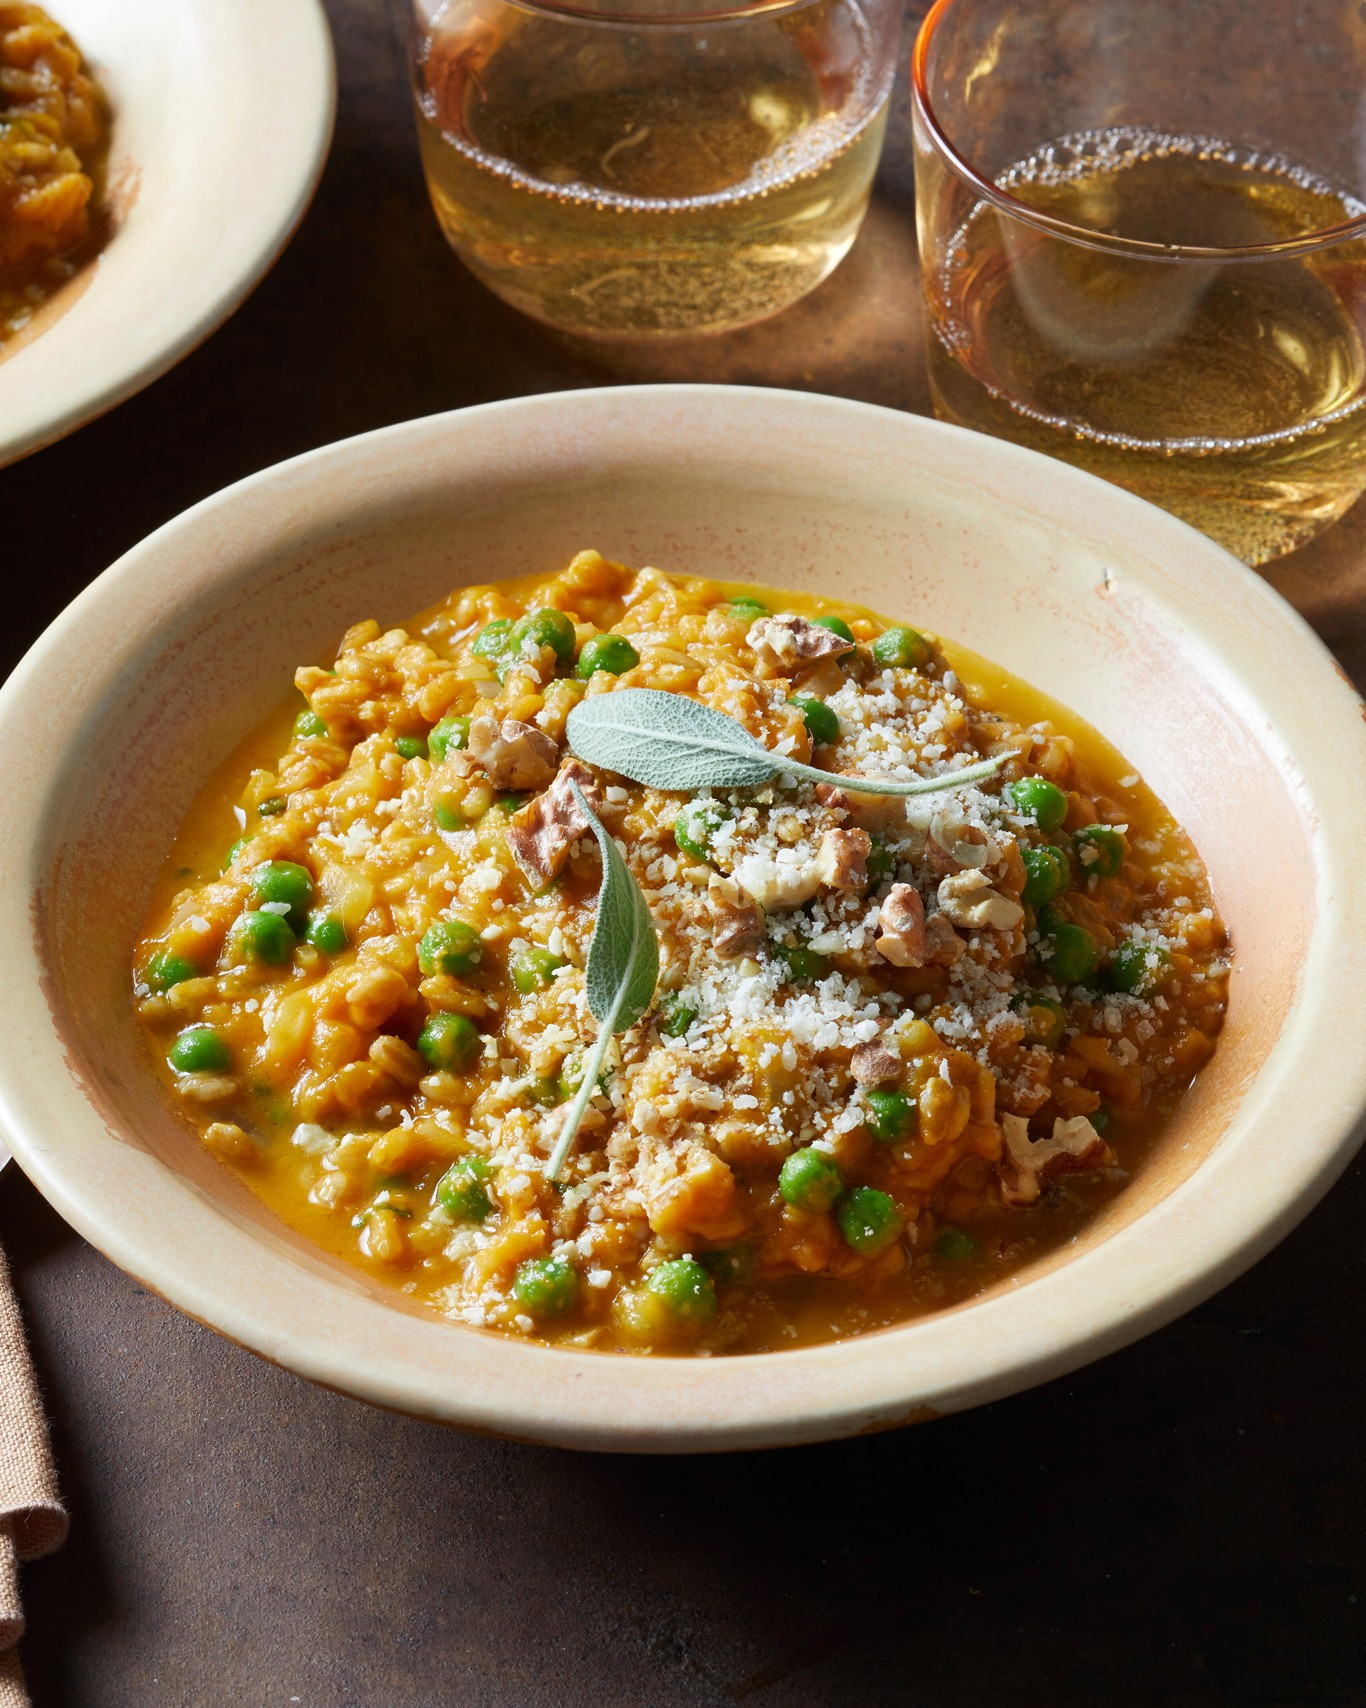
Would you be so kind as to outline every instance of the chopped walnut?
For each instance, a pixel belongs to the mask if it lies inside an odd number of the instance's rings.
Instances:
[[[964,820],[951,809],[939,809],[932,817],[926,844],[926,853],[931,865],[941,873],[952,874],[968,869],[977,870],[988,864],[992,852],[986,832],[980,827]]]
[[[820,659],[841,655],[853,650],[853,644],[819,624],[797,615],[759,618],[750,628],[746,638],[762,665],[775,674],[790,674],[793,669]]]
[[[815,784],[814,794],[817,801],[835,811],[842,811],[867,831],[899,841],[917,842],[925,834],[909,823],[906,799],[898,796],[874,795],[844,790],[836,784]]]
[[[924,964],[952,967],[966,951],[966,945],[944,913],[936,913],[925,922],[925,947]]]
[[[740,958],[761,948],[765,938],[763,915],[757,903],[735,880],[713,875],[709,881],[707,901],[713,920],[713,944],[718,954],[726,958]]]
[[[850,1064],[853,1077],[858,1084],[867,1086],[882,1084],[900,1077],[904,1064],[898,1052],[883,1039],[877,1039],[857,1047],[852,1054]]]
[[[824,833],[817,858],[817,864],[821,883],[837,890],[864,889],[868,883],[867,860],[872,847],[869,833],[862,829],[831,829]]]
[[[867,887],[866,861],[872,845],[868,834],[861,830],[833,829],[826,832],[815,855],[803,850],[784,850],[775,858],[759,853],[745,855],[735,866],[733,875],[743,891],[766,911],[788,910],[801,906],[823,888],[850,889]]]
[[[964,870],[942,878],[937,893],[941,912],[954,924],[971,928],[987,927],[1002,931],[1012,931],[1023,922],[1024,910],[1019,903],[1001,895],[993,886],[989,875],[979,870]]]
[[[597,778],[573,757],[566,760],[550,787],[512,817],[505,839],[518,865],[533,885],[541,888],[559,874],[574,843],[592,829],[575,799],[570,784],[577,783],[594,812],[600,809],[603,800]]]
[[[879,916],[879,933],[874,945],[879,954],[893,965],[904,968],[918,968],[924,964],[926,949],[926,924],[923,902],[917,890],[911,885],[897,883],[882,904]]]
[[[509,717],[500,724],[492,717],[485,716],[474,719],[469,731],[468,751],[484,768],[495,788],[513,790],[535,788],[550,782],[560,755],[556,743],[540,729]]]
[[[1051,1138],[1031,1140],[1027,1118],[1008,1113],[1001,1118],[1004,1147],[999,1169],[1003,1202],[1014,1207],[1024,1207],[1037,1202],[1045,1186],[1062,1174],[1076,1172],[1097,1172],[1114,1164],[1113,1152],[1086,1117],[1056,1118]]]

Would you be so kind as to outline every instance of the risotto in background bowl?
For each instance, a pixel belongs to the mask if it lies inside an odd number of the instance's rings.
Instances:
[[[128,554],[54,624],[0,695],[0,725],[16,758],[0,851],[11,948],[0,1108],[17,1158],[72,1225],[148,1286],[256,1352],[358,1396],[455,1423],[563,1445],[656,1451],[754,1446],[837,1436],[949,1412],[1059,1374],[1158,1326],[1238,1273],[1304,1213],[1354,1153],[1366,1084],[1359,1053],[1324,1048],[1361,1024],[1364,906],[1354,886],[1366,741],[1360,705],[1304,625],[1256,578],[1191,529],[1077,471],[943,425],[836,400],[738,389],[639,388],[523,400],[396,427],[308,455],[209,499]],[[1084,718],[1132,765],[1105,772],[1102,744],[1075,775],[1047,745],[1015,746],[1006,791],[989,782],[954,836],[940,813],[890,874],[865,869],[881,829],[850,803],[814,792],[792,823],[734,796],[689,825],[645,886],[695,886],[715,899],[702,925],[683,906],[663,937],[659,1005],[613,1070],[665,1109],[681,1056],[735,1043],[716,999],[734,965],[752,1009],[819,1010],[887,1059],[804,1066],[805,1142],[779,1194],[675,1192],[650,1229],[688,1203],[669,1286],[658,1241],[633,1253],[611,1170],[635,1166],[660,1134],[644,1121],[626,1151],[595,1151],[618,1112],[600,1095],[562,1180],[596,1252],[579,1279],[605,1296],[560,1315],[566,1210],[495,1154],[491,1176],[468,1165],[506,1131],[533,1157],[573,1088],[571,1037],[597,869],[579,845],[541,922],[525,909],[509,935],[459,887],[481,867],[479,822],[545,832],[534,811],[560,753],[512,800],[485,802],[519,694],[556,746],[556,700],[595,702],[610,682],[688,689],[688,671],[790,682],[773,650],[829,607],[848,614],[850,637],[800,666],[819,712],[775,694],[755,726],[793,758],[870,775],[860,694],[952,695],[938,653],[877,660],[878,612],[991,660]],[[1081,1175],[1121,1160],[1125,1179],[1027,1253],[880,1318],[825,1313],[817,1332],[742,1311],[731,1246],[757,1251],[763,1273],[807,1266],[791,1224],[814,1230],[823,1274],[891,1286],[936,1253],[960,1275],[995,1213],[1031,1216],[1029,1120],[1055,1116]],[[1016,1073],[1011,1155],[988,1158],[990,1117],[967,1050],[930,1048],[950,979],[894,905],[919,885],[954,965],[1011,941],[1028,980],[1000,1008],[999,1044],[1046,1054],[1061,1010],[1075,1058],[1040,1096]],[[662,585],[579,561],[579,634],[535,633],[524,652],[535,686],[472,640],[517,611],[458,591],[515,577],[554,577],[589,542],[614,562],[665,567],[699,607],[669,683],[628,603],[666,598]],[[449,659],[497,713],[481,736],[432,740],[469,694],[449,681],[417,705],[351,703],[343,688],[391,630],[453,591]],[[1131,998],[1168,976],[1181,1022],[1133,1010],[1175,1073],[1206,1064],[1152,1142],[1130,1143],[1123,1111],[1127,1034],[1086,1038],[1102,984]],[[273,1085],[236,1083],[232,1052],[252,1060],[285,956],[338,1056]],[[420,882],[396,884],[390,939],[346,916],[353,878],[384,885],[334,789],[349,775],[378,792]],[[487,1315],[432,1299],[394,1256],[441,1240],[457,1294],[470,1263],[539,1216],[549,1229],[534,1252],[513,1238]],[[769,928],[689,985],[672,940],[715,929],[759,887]],[[298,1177],[269,1192],[248,1184],[258,1113],[285,1086],[284,1145],[302,1127]],[[744,1185],[763,1138],[744,1094],[718,1113],[716,1152]],[[954,1168],[951,1195],[914,1196],[918,1153],[898,1128],[910,1105]],[[610,782],[598,806],[617,833],[662,837],[657,799]],[[512,999],[527,1021],[471,1087],[463,1047]],[[309,704],[252,763],[243,747],[303,665]],[[1192,839],[1175,898],[1149,804],[1138,775]],[[810,897],[782,891],[806,831],[830,868]],[[1094,825],[1125,825],[1113,887],[1098,890]],[[740,583],[787,622],[786,638],[728,614]],[[169,1046],[175,1085],[204,1093],[202,1144],[161,1083]],[[1222,920],[1231,944],[1224,1030],[1185,997],[1204,978],[1224,1004]],[[722,1303],[695,1338],[659,1328],[659,1307],[694,1316],[710,1286]],[[1008,743],[1009,729],[953,734],[938,765]],[[450,875],[486,949],[446,939],[461,905],[431,890]],[[221,938],[227,975],[191,965],[199,932]],[[988,671],[977,687],[1010,718],[1009,683]],[[332,1220],[335,1239],[289,1207],[293,1190]],[[1065,823],[1044,789],[1050,767],[1072,793]],[[857,974],[884,1008],[845,1013]],[[1100,970],[1050,961],[1061,946],[1098,955]],[[236,811],[247,840],[232,851],[213,845]],[[337,972],[366,955],[365,988]],[[365,1141],[335,1150],[339,1120]],[[488,1224],[461,1244],[448,1222]],[[633,676],[643,652],[660,682]]]
[[[335,87],[330,38],[319,0],[117,0],[55,0],[43,10],[70,36],[99,90],[94,126],[77,124],[79,101],[66,103],[68,141],[97,144],[89,241],[72,251],[81,230],[75,207],[63,219],[58,204],[81,193],[75,158],[45,162],[33,152],[46,139],[34,135],[12,151],[8,167],[52,176],[44,201],[29,194],[18,212],[0,198],[0,468],[56,440],[118,404],[181,360],[231,314],[272,264],[309,204],[331,137]],[[26,90],[34,44],[26,38],[24,0],[8,0],[0,9],[12,89],[0,108],[0,120]],[[40,215],[50,216],[57,254],[50,266],[72,273],[64,282],[33,273],[16,247],[19,224],[32,238]],[[5,137],[0,136],[0,168],[7,160]],[[63,68],[49,51],[52,76]]]

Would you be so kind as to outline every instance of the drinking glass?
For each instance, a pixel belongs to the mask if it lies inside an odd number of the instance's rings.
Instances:
[[[861,223],[882,144],[900,24],[898,0],[788,0],[708,9],[704,0],[597,0],[583,5],[537,0],[399,0],[406,30],[422,160],[432,201],[447,239],[477,278],[516,308],[554,326],[586,335],[644,337],[723,330],[770,316],[813,289],[847,253]]]
[[[912,67],[919,242],[928,310],[928,369],[940,416],[1061,456],[1167,507],[1254,565],[1287,552],[1336,520],[1366,487],[1366,7],[1334,0],[1256,7],[1209,0],[939,0],[920,29]]]

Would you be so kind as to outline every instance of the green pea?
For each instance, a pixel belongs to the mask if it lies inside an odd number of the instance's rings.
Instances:
[[[1067,797],[1061,789],[1043,777],[1034,776],[1020,780],[1010,785],[1007,792],[1017,811],[1036,822],[1045,832],[1050,832],[1062,826],[1067,810]]]
[[[293,733],[297,738],[322,738],[328,735],[328,726],[321,717],[310,709],[306,709],[298,714],[293,725]]]
[[[499,796],[494,803],[496,809],[509,816],[521,809],[527,803],[528,795],[521,793],[512,792]]]
[[[437,1183],[436,1194],[439,1203],[456,1221],[481,1221],[491,1213],[493,1206],[485,1185],[490,1173],[489,1165],[481,1156],[466,1156],[454,1162]]]
[[[484,625],[474,639],[471,649],[473,654],[497,666],[511,650],[513,623],[511,619],[495,619]]]
[[[573,1310],[578,1298],[579,1278],[574,1268],[565,1261],[554,1258],[534,1258],[523,1261],[517,1268],[512,1291],[515,1298],[534,1316],[540,1319],[558,1318]]]
[[[482,960],[483,946],[478,931],[462,919],[435,922],[425,933],[418,946],[419,967],[424,975],[429,977],[438,974],[460,975],[470,971]]]
[[[227,1046],[217,1032],[210,1027],[200,1025],[188,1028],[180,1033],[174,1041],[168,1054],[169,1064],[180,1073],[223,1072],[229,1067],[231,1058]]]
[[[800,983],[817,982],[826,976],[829,964],[825,956],[803,945],[777,945],[772,952],[783,968],[785,977],[789,982]]]
[[[1024,902],[1035,909],[1053,900],[1067,888],[1070,880],[1070,869],[1066,854],[1052,844],[1039,847],[1024,847],[1021,854],[1026,874],[1023,896]]]
[[[398,754],[405,760],[411,760],[428,754],[428,742],[424,737],[404,735],[395,738],[395,748]]]
[[[977,1253],[977,1241],[966,1231],[956,1228],[947,1228],[937,1237],[932,1248],[933,1255],[940,1260],[955,1263],[969,1262]]]
[[[871,845],[866,864],[866,868],[870,883],[879,883],[892,876],[898,865],[896,857],[885,839],[875,834],[871,839]]]
[[[717,1299],[713,1280],[701,1263],[690,1257],[686,1257],[661,1263],[651,1271],[645,1282],[646,1289],[663,1303],[677,1326],[698,1329],[705,1327],[714,1319],[717,1311]]]
[[[557,1082],[560,1102],[575,1096],[582,1085],[585,1065],[585,1053],[581,1050],[575,1050],[564,1059]],[[607,1090],[611,1077],[611,1069],[604,1069],[598,1076],[597,1091],[601,1093]]]
[[[587,680],[598,671],[621,675],[636,667],[640,661],[638,652],[625,636],[609,633],[593,637],[583,645],[574,672],[581,680]]]
[[[196,976],[198,970],[188,961],[167,951],[159,951],[150,958],[144,973],[144,981],[154,992],[163,993],[178,984]]]
[[[751,622],[761,617],[769,615],[771,607],[753,595],[739,595],[728,601],[728,609],[737,617]]]
[[[828,1157],[813,1147],[805,1147],[790,1154],[785,1160],[779,1173],[779,1191],[785,1202],[799,1208],[814,1211],[829,1211],[843,1191],[843,1177],[837,1165]]]
[[[1100,1106],[1087,1117],[1096,1133],[1104,1133],[1111,1123],[1111,1113],[1104,1106]]]
[[[864,1186],[854,1188],[841,1199],[836,1210],[836,1221],[843,1238],[852,1249],[864,1255],[876,1255],[894,1243],[899,1237],[904,1227],[904,1220],[890,1195],[873,1188]]]
[[[434,726],[427,739],[427,750],[432,760],[440,764],[450,752],[462,750],[467,746],[471,721],[470,716],[452,715],[443,718]]]
[[[865,1124],[872,1136],[884,1145],[896,1143],[905,1138],[910,1130],[915,1117],[914,1107],[909,1097],[901,1091],[869,1090],[864,1095],[868,1113]]]
[[[1059,918],[1051,909],[1045,909],[1039,916],[1039,929],[1045,941],[1041,946],[1042,964],[1052,980],[1059,985],[1068,986],[1086,983],[1096,969],[1099,958],[1098,942],[1090,931]]]
[[[482,1040],[477,1028],[468,1017],[443,1011],[431,1015],[424,1024],[418,1038],[417,1047],[426,1062],[435,1070],[459,1072],[470,1068],[482,1052]]]
[[[842,618],[832,615],[819,615],[810,620],[817,626],[822,627],[838,636],[852,645],[856,643],[852,630]]]
[[[1166,974],[1171,956],[1165,947],[1130,938],[1117,946],[1111,955],[1107,971],[1107,982],[1112,990],[1146,997],[1158,988]]]
[[[701,1254],[700,1261],[719,1285],[746,1285],[752,1281],[758,1268],[755,1252],[751,1246],[740,1244]]]
[[[1095,824],[1083,828],[1075,834],[1074,841],[1079,865],[1084,876],[1096,875],[1104,879],[1112,879],[1119,874],[1127,853],[1127,841],[1122,832],[1108,825]]]
[[[806,730],[815,745],[834,743],[840,736],[840,725],[837,715],[822,701],[814,696],[799,694],[789,697],[789,703],[800,708],[803,713]]]
[[[1030,990],[1015,998],[1015,1005],[1024,1023],[1026,1042],[1054,1049],[1061,1042],[1066,1026],[1066,1011],[1061,1003]]]
[[[521,994],[530,994],[550,983],[556,971],[567,964],[564,958],[542,947],[532,947],[519,954],[511,961],[509,969],[514,986]]]
[[[276,795],[264,799],[258,804],[257,813],[262,817],[268,817],[279,816],[286,811],[288,803],[284,796]]]
[[[673,828],[674,839],[680,849],[698,859],[709,859],[712,838],[728,816],[719,804],[709,801],[694,801],[689,803],[675,821]]]
[[[910,626],[895,626],[886,630],[873,641],[871,649],[873,660],[883,668],[921,668],[931,657],[931,648],[924,636]]]
[[[314,895],[314,883],[311,875],[305,867],[289,861],[270,861],[254,868],[248,878],[249,886],[262,903],[286,904],[289,910],[288,919],[297,928],[301,927]]]
[[[234,928],[233,937],[237,950],[245,961],[265,965],[282,965],[289,960],[296,943],[296,935],[287,920],[278,914],[247,910],[240,916]]]
[[[540,1077],[531,1080],[526,1088],[526,1095],[529,1101],[544,1107],[553,1107],[565,1100],[561,1092],[561,1087],[559,1078]]]
[[[222,871],[228,871],[241,851],[251,840],[250,836],[244,835],[236,840],[229,849],[223,862]]]
[[[538,647],[550,647],[559,663],[566,663],[572,657],[576,639],[574,624],[564,613],[552,608],[543,607],[526,614],[513,625],[509,636],[513,646],[519,652],[527,641]]]
[[[306,940],[323,953],[333,956],[342,953],[349,943],[344,923],[334,914],[315,913],[309,919],[305,933]]]
[[[685,1036],[697,1018],[698,1010],[680,1001],[670,1004],[661,1018],[659,1029],[663,1035],[672,1038],[679,1038]]]

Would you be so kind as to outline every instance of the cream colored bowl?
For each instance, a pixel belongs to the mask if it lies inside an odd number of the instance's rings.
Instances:
[[[0,350],[0,467],[67,434],[144,387],[190,352],[232,313],[272,264],[302,216],[321,171],[332,129],[335,87],[330,38],[319,0],[43,0],[47,10],[71,33],[107,91],[113,111],[108,198],[113,230],[99,257],[46,305],[19,341]]]
[[[1305,1213],[1352,1156],[1366,1093],[1366,790],[1363,708],[1304,624],[1257,577],[1191,529],[1114,487],[1028,451],[918,418],[808,394],[663,386],[532,398],[401,425],[312,453],[228,489],[160,530],[98,579],[46,633],[0,694],[7,791],[0,827],[0,1118],[19,1161],[64,1217],[114,1261],[185,1311],[277,1363],[371,1401],[471,1427],[570,1446],[661,1451],[797,1442],[880,1428],[968,1406],[1061,1374],[1166,1322],[1247,1267]],[[973,1302],[909,1325],[809,1350],[693,1361],[551,1350],[444,1322],[288,1232],[176,1122],[151,1078],[130,1009],[129,952],[172,833],[208,769],[287,691],[294,664],[325,657],[354,619],[401,620],[459,583],[554,568],[586,544],[633,563],[818,589],[926,624],[1054,692],[1116,741],[1196,838],[1236,946],[1230,1024],[1158,1155],[1078,1241]]]

